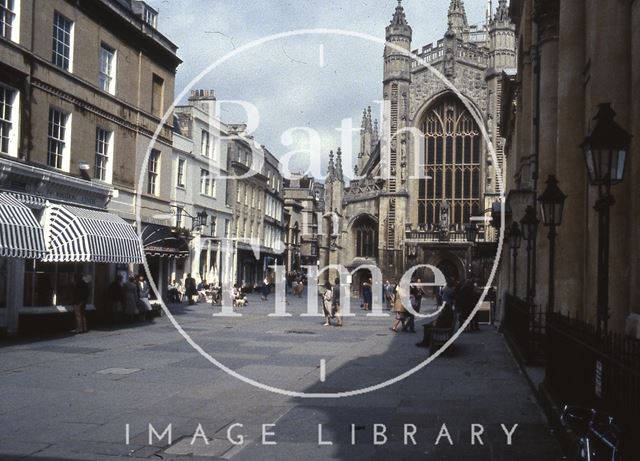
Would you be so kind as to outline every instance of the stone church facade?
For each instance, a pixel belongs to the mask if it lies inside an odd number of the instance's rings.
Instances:
[[[478,262],[471,263],[471,248],[465,237],[465,225],[473,221],[480,225],[479,244],[495,239],[494,231],[482,220],[502,189],[503,143],[498,127],[502,74],[516,67],[515,29],[509,17],[506,0],[499,0],[496,11],[488,1],[486,26],[469,26],[463,0],[452,0],[448,11],[448,28],[442,40],[412,51],[412,29],[400,0],[386,31],[387,46],[384,53],[383,106],[381,123],[374,119],[371,108],[364,109],[360,147],[354,178],[347,184],[343,176],[341,152],[331,155],[325,190],[325,235],[320,244],[320,266],[339,264],[352,271],[363,265],[377,265],[385,278],[398,281],[407,268],[421,264],[430,264],[439,268],[449,277],[463,279],[470,268],[478,275]],[[369,274],[367,270],[354,271],[352,282],[357,287]],[[424,272],[423,279],[430,279],[430,273]]]

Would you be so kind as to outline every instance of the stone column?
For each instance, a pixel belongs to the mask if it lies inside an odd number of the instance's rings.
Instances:
[[[540,62],[540,70],[539,107],[538,121],[539,127],[538,166],[538,195],[544,191],[549,174],[556,174],[557,143],[558,99],[558,44],[559,6],[558,2],[540,1],[535,3],[534,16],[538,25]],[[536,284],[537,282],[535,303],[545,309],[548,303],[549,281],[549,250],[548,229],[541,224],[537,240]],[[564,187],[564,182],[560,178],[560,188]],[[557,232],[564,232],[561,226]],[[556,255],[556,265],[558,260]]]
[[[582,317],[583,301],[584,233],[584,221],[586,202],[587,181],[583,155],[580,146],[587,132],[584,122],[584,113],[585,19],[585,0],[564,0],[560,4],[559,21],[558,70],[557,139],[556,173],[562,190],[567,195],[562,225],[558,230],[556,259],[556,307],[559,312]]]
[[[190,272],[194,278],[197,278],[197,274],[199,273],[200,260],[201,256],[201,236],[199,232],[194,232],[190,247],[190,257],[191,261]]]
[[[7,284],[6,315],[6,324],[7,332],[11,335],[18,333],[19,323],[19,312],[24,303],[25,260],[16,258],[8,258],[6,284]]]
[[[596,112],[599,103],[610,102],[617,114],[616,121],[627,130],[631,130],[631,87],[630,83],[631,67],[631,2],[620,1],[608,2],[605,7],[599,0],[589,0],[587,16],[587,60],[591,63],[587,71],[586,119],[590,120]],[[613,331],[622,331],[625,319],[630,310],[629,298],[632,233],[637,237],[637,227],[633,232],[630,224],[632,180],[628,174],[624,182],[611,189],[617,203],[611,208],[610,235],[609,288],[609,308],[610,312],[609,329]],[[590,187],[588,233],[589,254],[586,263],[589,273],[585,284],[592,287],[584,300],[595,308],[595,289],[597,277],[597,239],[598,233],[597,214],[593,209],[597,196],[596,187]]]
[[[640,147],[640,27],[640,2],[636,0],[632,5],[631,22],[631,46],[632,72],[631,95],[632,130],[633,138],[632,143],[631,160],[629,166],[629,173],[626,178],[631,184],[632,209],[630,226],[633,231],[631,235],[631,259],[630,263],[631,273],[631,282],[629,286],[631,311],[640,314],[640,270]]]

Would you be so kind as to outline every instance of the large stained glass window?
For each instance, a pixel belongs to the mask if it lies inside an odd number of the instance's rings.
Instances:
[[[448,203],[450,211],[449,220],[450,224],[461,226],[469,222],[471,217],[479,215],[481,198],[481,134],[475,121],[462,102],[452,95],[442,99],[428,110],[421,125],[421,129],[424,134],[424,155],[420,162],[420,168],[424,170],[425,179],[420,179],[418,203],[418,216],[420,225],[434,225],[439,223],[440,205],[444,199]]]

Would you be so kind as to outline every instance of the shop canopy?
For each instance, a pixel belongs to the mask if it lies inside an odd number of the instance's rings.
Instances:
[[[132,226],[118,216],[107,212],[75,207],[67,205],[48,204],[45,210],[44,223],[44,232],[47,245],[47,253],[44,257],[43,261],[70,262],[124,263],[142,263],[143,257],[139,237]]]
[[[186,258],[189,254],[189,246],[187,241],[167,226],[157,225],[148,225],[143,228],[141,239],[142,238],[145,254],[151,256],[181,258]]]
[[[10,194],[2,192],[0,195],[0,257],[30,258],[38,259],[44,256],[45,252],[45,247],[43,230],[30,209]]]

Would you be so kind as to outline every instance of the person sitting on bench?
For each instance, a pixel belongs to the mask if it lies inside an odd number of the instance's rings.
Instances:
[[[433,329],[449,329],[454,330],[456,317],[451,303],[446,302],[436,320],[432,323],[423,325],[424,329],[423,341],[415,344],[419,347],[431,347],[431,333]]]

